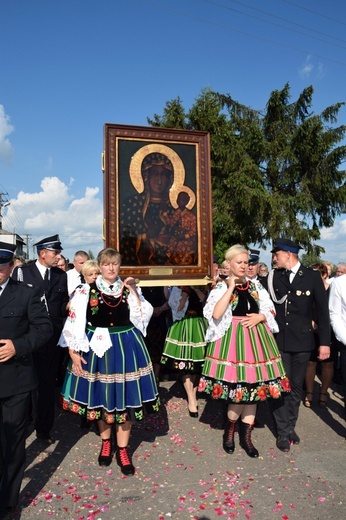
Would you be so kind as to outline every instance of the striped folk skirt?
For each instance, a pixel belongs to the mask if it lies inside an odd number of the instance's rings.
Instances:
[[[205,334],[208,323],[206,319],[202,317],[186,317],[181,320],[174,322],[168,331],[163,351],[161,362],[167,370],[176,371],[183,373],[200,374],[204,362],[206,349]]]
[[[262,323],[250,329],[243,326],[240,321],[242,317],[235,316],[230,326],[224,337],[208,344],[206,356],[198,389],[201,392],[205,392],[215,399],[224,399],[231,403],[250,404],[272,398],[279,399],[282,394],[290,391],[290,384],[286,375],[278,348],[274,338],[267,325]]]
[[[146,414],[159,411],[159,398],[151,361],[141,333],[132,326],[127,327],[114,327],[109,329],[112,342],[112,346],[107,350],[102,358],[98,357],[91,349],[88,353],[81,353],[87,363],[83,366],[83,376],[75,376],[71,370],[71,362],[68,366],[61,394],[62,407],[66,410],[70,410],[90,420],[97,420],[101,419],[108,424],[142,420]],[[88,330],[88,340],[92,337],[94,331]]]

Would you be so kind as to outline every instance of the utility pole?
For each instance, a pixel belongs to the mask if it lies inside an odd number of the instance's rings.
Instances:
[[[25,234],[24,237],[26,237],[26,249],[27,261],[29,258],[29,237],[31,237],[31,234]]]
[[[8,193],[4,193],[0,192],[0,230],[2,230],[2,208],[8,205],[9,204],[8,199],[6,199],[4,198],[8,196]]]

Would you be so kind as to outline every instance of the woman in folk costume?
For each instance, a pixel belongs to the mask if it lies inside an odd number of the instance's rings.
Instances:
[[[168,303],[172,310],[172,315],[173,323],[167,333],[161,362],[168,371],[179,372],[186,392],[188,404],[188,411],[191,418],[198,418],[197,389],[202,367],[204,360],[206,347],[205,334],[208,325],[207,321],[203,316],[203,308],[206,297],[206,293],[203,289],[196,286],[189,287],[173,287],[171,291]]]
[[[159,408],[158,394],[151,361],[142,336],[146,332],[146,328],[152,314],[152,306],[142,297],[140,289],[136,288],[133,278],[128,277],[122,282],[118,275],[121,259],[120,254],[112,248],[106,248],[100,252],[97,259],[101,273],[93,283],[80,285],[76,290],[70,304],[69,314],[60,339],[60,346],[69,348],[71,361],[67,371],[62,391],[62,407],[84,416],[89,420],[97,420],[102,441],[102,445],[98,461],[100,466],[108,466],[112,460],[111,426],[116,423],[116,437],[117,443],[116,460],[124,475],[133,475],[135,470],[127,449],[131,431],[132,421],[141,421],[146,413],[157,412]]]
[[[203,391],[218,399],[224,399],[228,402],[227,417],[223,439],[223,448],[228,453],[233,453],[235,448],[234,437],[236,422],[240,418],[239,434],[241,446],[250,457],[258,457],[258,452],[251,441],[251,433],[254,425],[257,403],[268,398],[280,399],[281,395],[291,389],[285,373],[279,351],[272,333],[278,331],[273,304],[267,292],[259,282],[246,281],[245,274],[249,257],[249,251],[237,243],[226,251],[225,257],[230,269],[229,277],[219,282],[211,292],[204,308],[204,315],[210,323],[205,337],[208,342],[206,356],[198,391]]]

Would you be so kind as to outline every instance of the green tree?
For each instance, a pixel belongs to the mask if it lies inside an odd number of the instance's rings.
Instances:
[[[345,170],[340,168],[346,157],[346,146],[341,144],[346,132],[346,126],[336,126],[338,114],[344,103],[338,103],[325,109],[319,115],[312,112],[313,86],[306,88],[295,101],[291,102],[290,87],[287,83],[282,90],[273,91],[264,110],[258,111],[239,103],[226,95],[204,88],[190,110],[186,111],[180,98],[167,102],[162,117],[156,114],[147,120],[150,125],[182,129],[204,130],[210,132],[211,150],[212,200],[214,252],[220,256],[231,243],[256,244],[263,248],[277,236],[285,236],[297,241],[311,254],[318,256],[324,251],[316,242],[320,237],[320,228],[332,226],[336,216],[345,209],[346,197]]]
[[[310,254],[302,254],[300,260],[304,266],[309,266],[323,262],[316,254],[312,253]]]

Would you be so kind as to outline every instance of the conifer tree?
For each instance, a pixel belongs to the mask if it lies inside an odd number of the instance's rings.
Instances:
[[[187,112],[180,98],[167,102],[162,117],[156,114],[147,120],[150,125],[171,128],[201,130],[210,132],[211,148],[212,201],[214,252],[220,255],[233,243],[254,244],[265,248],[276,236],[285,236],[298,242],[311,254],[319,255],[325,250],[315,242],[320,238],[320,228],[332,226],[336,217],[346,209],[346,173],[342,166],[346,156],[346,147],[342,142],[345,137],[346,126],[337,126],[337,116],[345,103],[340,102],[326,108],[319,114],[315,114],[312,109],[313,86],[305,88],[296,101],[292,101],[288,82],[282,90],[273,90],[263,111],[255,110],[233,100],[231,96],[204,89]]]

